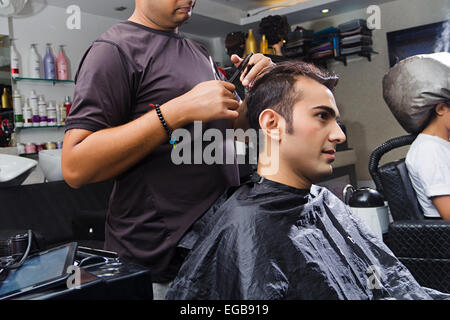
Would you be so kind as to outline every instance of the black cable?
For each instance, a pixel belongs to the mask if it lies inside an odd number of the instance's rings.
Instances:
[[[32,243],[32,230],[28,230],[28,241],[27,248],[20,261],[16,263],[14,263],[14,260],[11,261],[4,266],[1,266],[2,269],[10,270],[12,269],[16,269],[22,266],[27,258],[31,249]]]

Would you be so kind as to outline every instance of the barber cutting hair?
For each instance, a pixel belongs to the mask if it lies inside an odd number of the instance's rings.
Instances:
[[[69,185],[76,188],[86,184],[114,178],[114,186],[109,205],[105,233],[105,249],[117,252],[122,257],[139,263],[150,268],[154,284],[155,299],[160,299],[177,272],[182,259],[176,249],[176,244],[193,222],[201,216],[228,187],[240,183],[237,163],[229,165],[174,165],[171,160],[171,132],[178,128],[185,128],[193,133],[193,121],[202,121],[204,131],[211,128],[220,130],[225,137],[225,129],[246,125],[245,108],[234,92],[235,86],[222,78],[206,49],[180,34],[179,27],[191,17],[196,0],[135,0],[135,13],[126,21],[115,25],[99,37],[86,52],[77,72],[73,106],[67,120],[62,155],[62,169],[64,178]],[[270,59],[260,54],[254,54],[240,76],[243,85],[247,86],[260,71],[273,63]],[[230,60],[238,67],[242,58],[234,54]],[[225,141],[224,146],[233,145],[233,141]],[[234,152],[234,148],[226,148],[225,152]]]

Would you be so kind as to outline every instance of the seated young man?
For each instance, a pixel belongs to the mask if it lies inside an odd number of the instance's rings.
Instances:
[[[450,53],[442,53],[413,56],[402,61],[389,71],[383,82],[385,100],[404,128],[410,133],[416,133],[420,132],[408,151],[405,161],[410,179],[425,217],[430,218],[441,218],[445,220],[450,220],[450,91],[449,83],[450,75]]]
[[[236,190],[223,195],[193,227],[192,231],[183,238],[180,247],[191,249],[165,299],[380,299],[384,298],[407,299],[428,299],[449,297],[434,290],[422,288],[386,246],[353,215],[348,207],[327,189],[313,185],[314,181],[332,173],[332,163],[335,158],[336,145],[345,141],[345,137],[337,122],[339,113],[332,91],[337,81],[336,77],[322,72],[312,65],[299,62],[286,62],[270,68],[256,80],[247,97],[247,104],[250,126],[254,129],[261,130],[266,138],[258,159],[258,172],[253,179]]]
[[[441,218],[445,220],[450,220],[450,117],[450,101],[446,103],[440,103],[435,106],[433,110],[434,113],[428,126],[420,133],[412,144],[407,154],[406,163],[409,175],[425,217],[430,218]]]

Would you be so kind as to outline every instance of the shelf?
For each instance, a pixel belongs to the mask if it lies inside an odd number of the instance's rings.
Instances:
[[[57,84],[58,83],[74,83],[74,81],[72,80],[62,80],[48,79],[38,78],[34,78],[16,77],[18,78],[13,78],[11,79],[15,82],[20,81],[27,81],[44,82],[48,82],[53,83],[53,85]]]
[[[348,64],[348,58],[352,56],[358,56],[367,58],[370,63],[372,60],[372,55],[377,54],[379,53],[374,51],[373,51],[371,52],[357,52],[344,55],[340,55],[336,57],[332,56],[330,56],[319,58],[312,58],[308,61],[310,61],[315,64],[319,64],[323,65],[325,63],[332,60],[342,62],[346,67]]]
[[[337,56],[339,57],[334,57],[335,60],[343,62],[346,67],[348,63],[347,58],[350,56],[355,56],[355,55],[367,58],[370,63],[372,60],[372,55],[374,54],[378,54],[378,52],[373,51],[371,52],[357,52],[345,55]]]
[[[30,127],[15,127],[16,130],[22,130],[35,129],[39,129],[56,128],[63,128],[66,126],[64,125],[61,125],[57,126],[46,126],[32,127],[34,126]]]
[[[359,56],[367,58],[370,63],[372,59],[372,55],[379,53],[375,51],[370,52],[358,52],[352,53],[345,55],[341,55],[336,57],[332,55],[319,58],[313,58],[307,55],[305,56],[290,57],[290,58],[282,56],[264,55],[271,58],[273,62],[277,63],[278,62],[290,61],[295,60],[301,60],[307,62],[311,62],[315,64],[323,65],[332,60],[342,62],[346,67],[348,64],[348,58],[352,56]]]

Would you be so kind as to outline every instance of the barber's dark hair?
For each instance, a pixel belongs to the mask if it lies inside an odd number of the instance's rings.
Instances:
[[[299,77],[308,77],[324,85],[329,89],[333,91],[338,81],[338,76],[321,69],[314,65],[309,63],[297,61],[290,61],[288,62],[282,62],[265,69],[256,79],[246,98],[247,112],[250,127],[256,130],[260,130],[259,121],[259,116],[265,109],[269,108],[277,112],[286,120],[288,133],[292,133],[292,116],[294,104],[302,98],[302,90],[294,87]]]
[[[286,38],[290,30],[290,27],[287,21],[286,16],[275,15],[271,15],[262,19],[259,25],[259,31],[260,35],[265,34],[267,39],[270,46],[277,43]]]

